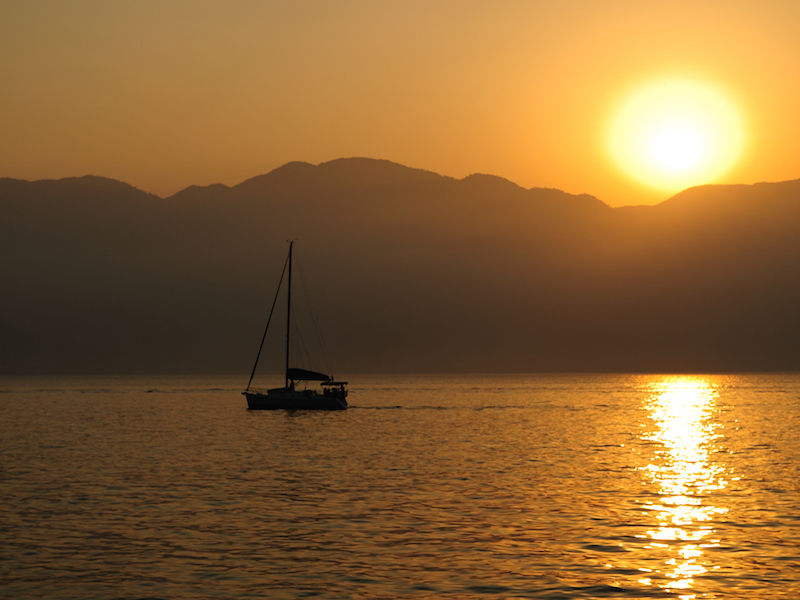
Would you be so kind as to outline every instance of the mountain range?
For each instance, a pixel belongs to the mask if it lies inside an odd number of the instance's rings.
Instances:
[[[39,181],[0,179],[0,374],[249,373],[284,262],[288,239],[296,240],[298,262],[320,325],[335,372],[659,372],[796,371],[800,367],[800,180],[750,185],[716,185],[691,188],[656,206],[612,208],[594,197],[541,188],[525,189],[499,177],[478,174],[456,179],[386,161],[356,158],[317,164],[294,162],[235,186],[193,186],[164,199],[117,181],[93,176]],[[266,365],[280,352],[268,350]]]

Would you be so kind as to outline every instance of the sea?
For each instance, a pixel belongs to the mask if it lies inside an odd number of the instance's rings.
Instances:
[[[514,375],[351,375],[349,409],[341,412],[248,411],[242,392],[246,377],[1,378],[0,394],[0,597],[18,599],[248,599],[543,598],[800,599],[800,374],[695,375]]]

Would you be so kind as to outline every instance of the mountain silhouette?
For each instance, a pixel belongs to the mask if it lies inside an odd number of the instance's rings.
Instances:
[[[297,161],[233,186],[192,186],[163,199],[123,183],[95,176],[34,182],[0,178],[0,372],[7,374],[85,373],[248,373],[285,256],[287,238],[296,239],[297,255],[338,372],[644,371],[659,372],[778,371],[800,369],[800,181],[691,188],[656,206],[612,208],[594,197],[541,188],[525,189],[499,177],[477,174],[459,180],[381,160],[354,158],[314,165]]]

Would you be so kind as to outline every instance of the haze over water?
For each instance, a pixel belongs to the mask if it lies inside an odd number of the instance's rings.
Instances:
[[[247,412],[239,378],[185,378],[3,379],[0,386],[0,434],[3,548],[0,575],[3,593],[13,598],[375,598],[422,597],[637,598],[796,598],[800,593],[798,470],[800,447],[795,434],[800,420],[800,375],[669,376],[620,375],[494,376],[365,376],[352,378],[351,408],[343,413]]]

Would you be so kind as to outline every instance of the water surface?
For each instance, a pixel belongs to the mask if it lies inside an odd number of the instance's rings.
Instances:
[[[350,410],[335,413],[246,411],[241,378],[0,379],[0,592],[13,598],[552,598],[800,598],[800,443],[800,375],[694,376],[516,375],[512,376],[352,376]]]

